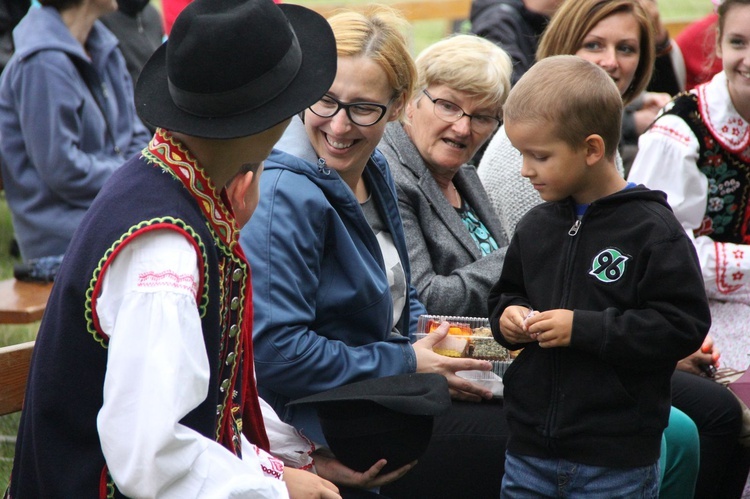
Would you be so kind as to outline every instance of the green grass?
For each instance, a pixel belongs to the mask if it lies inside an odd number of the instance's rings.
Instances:
[[[5,489],[10,471],[14,449],[13,440],[17,430],[18,415],[0,417],[0,494]],[[662,18],[666,21],[675,20],[696,19],[711,11],[711,3],[707,0],[660,0],[659,5]],[[419,21],[414,24],[410,35],[411,50],[415,55],[424,48],[447,34],[451,26],[448,21]],[[0,191],[0,280],[12,276],[13,264],[18,262],[10,256],[8,249],[12,235],[12,225],[4,194]],[[0,325],[0,346],[24,342],[33,339],[38,328],[38,323],[28,325]],[[331,4],[329,0],[289,0],[290,3],[299,3],[313,8],[317,4]],[[370,0],[341,0],[341,3],[353,4],[370,3]],[[158,7],[160,0],[152,0]]]

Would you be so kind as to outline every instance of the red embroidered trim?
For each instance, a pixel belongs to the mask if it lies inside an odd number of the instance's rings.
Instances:
[[[96,310],[96,302],[101,293],[101,289],[104,274],[113,260],[125,247],[132,240],[139,235],[148,232],[152,230],[163,229],[173,230],[184,235],[187,241],[195,248],[198,261],[200,281],[196,293],[196,303],[203,303],[201,295],[205,280],[207,276],[205,263],[203,259],[203,252],[196,242],[192,235],[184,229],[172,223],[162,222],[158,222],[151,225],[146,225],[137,228],[114,246],[114,249],[103,258],[103,265],[95,272],[94,285],[91,293],[90,310],[87,309],[87,314],[90,313],[94,331],[108,342],[108,337],[102,330]]]
[[[707,88],[710,82],[700,85],[696,88],[699,98],[699,111],[705,124],[715,139],[719,142],[727,149],[734,153],[738,154],[747,149],[750,144],[750,126],[741,118],[732,118],[722,125],[722,130],[717,129],[710,115],[710,111],[707,98]],[[744,134],[740,133],[744,128]]]
[[[716,266],[716,276],[717,290],[723,294],[729,294],[735,292],[744,286],[742,284],[736,285],[731,285],[726,282],[727,273],[729,264],[729,258],[727,257],[725,244],[719,242],[715,242]],[[732,275],[733,279],[738,276],[736,271]]]
[[[177,142],[173,138],[169,132],[159,128],[149,143],[147,150],[150,158],[158,161],[164,169],[173,175],[190,190],[198,200],[200,208],[221,240],[233,251],[239,240],[239,233],[233,216],[228,208],[228,204],[223,196],[217,197],[216,193],[219,192],[192,155]]]
[[[283,472],[283,469],[281,472],[274,470],[271,469],[262,464],[261,463],[261,468],[265,474],[273,476],[278,479],[280,479]]]
[[[148,287],[167,286],[173,288],[187,290],[194,294],[197,290],[197,284],[191,275],[187,274],[183,275],[179,275],[171,271],[157,272],[150,271],[139,274],[137,286],[142,287]]]
[[[652,126],[652,131],[675,139],[681,142],[686,145],[688,145],[690,141],[690,136],[686,135],[680,133],[673,128],[662,125],[657,122],[656,124]]]

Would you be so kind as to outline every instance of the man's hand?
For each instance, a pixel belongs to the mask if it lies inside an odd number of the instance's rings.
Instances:
[[[432,350],[433,346],[441,341],[447,335],[449,328],[449,322],[443,322],[437,329],[413,344],[417,362],[417,372],[434,373],[442,374],[447,379],[452,399],[477,402],[483,399],[492,399],[491,391],[456,375],[456,371],[471,370],[489,371],[493,368],[490,362],[475,359],[447,357],[436,353]]]
[[[386,459],[381,459],[365,472],[358,472],[347,467],[331,455],[322,451],[316,451],[313,455],[315,461],[315,465],[318,475],[340,485],[365,489],[369,489],[383,486],[400,478],[413,468],[417,461],[415,461],[395,470],[383,475],[379,475],[382,469],[387,463]]]
[[[331,482],[311,472],[288,467],[284,467],[284,472],[283,479],[286,485],[291,499],[341,499],[338,488]]]

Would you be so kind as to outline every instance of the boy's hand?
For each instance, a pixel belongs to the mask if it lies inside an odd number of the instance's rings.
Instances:
[[[534,340],[538,341],[540,347],[547,348],[569,346],[572,332],[573,314],[573,310],[561,309],[556,309],[537,313],[527,318],[525,323],[529,336]]]
[[[515,305],[507,307],[503,312],[499,320],[499,326],[502,334],[510,343],[527,343],[536,340],[530,336],[525,324],[526,318],[530,315],[532,311],[526,307]]]
[[[451,396],[454,399],[466,401],[478,402],[484,399],[492,399],[492,391],[456,375],[456,371],[472,370],[490,371],[493,365],[487,361],[465,358],[453,358],[441,355],[432,350],[433,346],[445,338],[449,329],[449,322],[443,322],[437,329],[416,342],[412,345],[417,359],[417,372],[437,373],[443,375],[447,379]]]
[[[364,472],[358,472],[347,467],[331,455],[316,451],[313,455],[317,472],[320,476],[340,485],[345,486],[367,489],[377,488],[392,482],[400,478],[413,468],[417,461],[405,465],[384,475],[379,474],[387,462],[384,458],[377,462],[369,469]]]

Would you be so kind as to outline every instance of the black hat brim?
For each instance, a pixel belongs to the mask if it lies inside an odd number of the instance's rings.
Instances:
[[[451,403],[447,381],[444,376],[433,373],[409,373],[366,380],[349,384],[291,401],[286,405],[312,405],[320,409],[329,406],[348,407],[347,413],[353,414],[352,408],[362,402],[368,401],[379,405],[390,410],[405,414],[434,416],[444,414],[449,408]]]
[[[208,118],[194,115],[179,108],[174,102],[169,92],[166,62],[166,48],[169,41],[162,44],[144,66],[135,87],[135,104],[138,115],[146,124],[194,136],[213,139],[229,139],[257,134],[274,126],[310,106],[329,90],[336,74],[336,46],[330,25],[322,16],[307,8],[290,4],[278,4],[297,35],[302,55],[302,61],[297,75],[284,90],[264,104],[248,112],[217,118]]]

